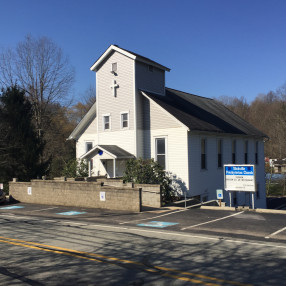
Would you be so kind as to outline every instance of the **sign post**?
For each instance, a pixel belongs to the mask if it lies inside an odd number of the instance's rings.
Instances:
[[[219,201],[219,205],[221,208],[221,201],[223,198],[223,190],[222,189],[218,189],[216,190],[217,194],[217,198]]]
[[[224,181],[225,191],[229,191],[230,205],[231,207],[231,192],[235,191],[244,192],[251,192],[252,194],[252,207],[254,210],[254,194],[256,191],[256,174],[255,165],[224,165]]]

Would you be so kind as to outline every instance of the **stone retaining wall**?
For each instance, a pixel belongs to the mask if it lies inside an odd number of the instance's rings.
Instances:
[[[92,179],[102,183],[105,186],[124,187],[128,187],[133,188],[133,187],[142,189],[142,205],[145,206],[154,207],[158,208],[162,207],[162,189],[160,185],[154,184],[142,184],[124,183],[122,179],[106,178],[101,178],[91,177],[86,179]]]
[[[141,188],[142,190],[142,204],[143,206],[147,206],[159,208],[162,206],[162,189],[160,185],[144,184],[134,184],[134,187],[137,188]]]
[[[106,186],[102,186],[102,182],[97,182],[54,180],[33,180],[30,182],[9,182],[9,195],[21,202],[41,204],[71,206],[82,207],[99,208],[139,212],[141,211],[142,201],[141,189],[122,186],[123,187]],[[103,195],[105,196],[105,200],[100,200]]]

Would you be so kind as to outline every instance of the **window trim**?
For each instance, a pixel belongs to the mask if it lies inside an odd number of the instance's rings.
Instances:
[[[200,152],[201,166],[201,170],[207,170],[207,139],[205,138],[201,138],[200,143]],[[204,149],[203,151],[202,144],[204,141]],[[204,154],[203,152],[204,150]]]
[[[91,150],[94,146],[94,142],[90,140],[86,141],[85,142],[85,151],[86,153]],[[87,145],[90,144],[92,145],[91,149],[88,150],[88,149]]]
[[[237,147],[237,141],[234,139],[231,144],[232,144],[231,148],[232,152],[232,159],[231,157],[232,161],[232,164],[236,164],[236,155],[237,151],[236,153]]]
[[[249,158],[248,153],[249,148],[248,145],[249,145],[248,140],[245,140],[244,143],[244,164],[248,164],[249,159],[248,156]]]
[[[111,73],[117,73],[118,67],[118,66],[117,62],[113,62],[112,64],[111,62]],[[116,65],[116,69],[114,71],[113,66]]]
[[[164,139],[165,141],[165,169],[163,170],[167,171],[168,169],[168,136],[164,135],[165,136],[156,136],[152,137],[154,138],[154,145],[155,161],[158,162],[157,157],[157,143],[156,145],[157,139]],[[160,153],[159,155],[161,155]]]
[[[129,112],[130,111],[122,111],[124,112],[120,112],[120,129],[125,130],[129,129],[130,127],[130,122],[129,117],[130,119]],[[128,125],[127,127],[123,127],[123,115],[126,114],[127,114],[127,118],[128,116],[127,121]]]
[[[108,114],[102,114],[102,119],[103,131],[111,131],[111,117],[110,113],[106,113]],[[104,119],[105,117],[109,117],[109,127],[107,130],[105,127],[105,123]]]
[[[259,155],[259,141],[255,141],[255,164],[258,165],[259,164],[259,160],[258,157],[259,159],[258,153]]]
[[[217,140],[217,168],[222,168],[223,166],[223,138],[222,140],[221,138]]]
[[[256,199],[260,199],[260,186],[259,181],[256,185]]]

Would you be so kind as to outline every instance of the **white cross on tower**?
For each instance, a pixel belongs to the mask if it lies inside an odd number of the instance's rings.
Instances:
[[[116,84],[116,80],[113,80],[113,82],[111,86],[110,86],[112,90],[113,88],[113,96],[116,97],[116,88],[119,88],[119,86],[120,85]]]

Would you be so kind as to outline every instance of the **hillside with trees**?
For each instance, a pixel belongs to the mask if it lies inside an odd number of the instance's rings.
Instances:
[[[266,94],[259,94],[252,102],[248,103],[246,99],[242,97],[240,98],[236,98],[223,96],[216,99],[224,104],[224,105],[250,123],[258,129],[265,133],[269,138],[265,144],[265,156],[272,158],[286,158],[286,150],[284,147],[286,140],[286,85],[274,91],[271,91]]]

